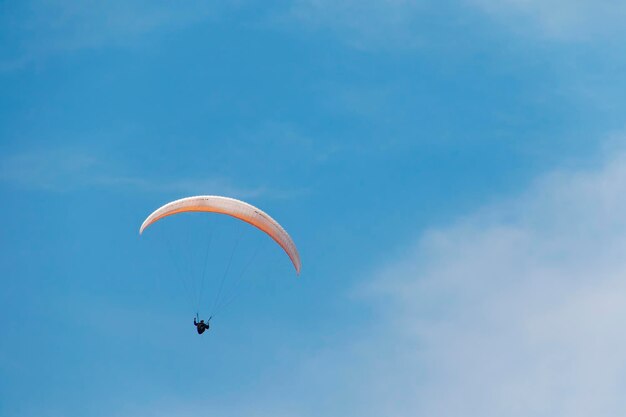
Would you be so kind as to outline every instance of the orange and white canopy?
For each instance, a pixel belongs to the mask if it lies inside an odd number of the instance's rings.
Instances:
[[[190,212],[205,212],[225,214],[246,222],[256,227],[271,237],[274,241],[280,245],[290,258],[298,275],[301,269],[301,260],[297,249],[292,239],[282,226],[263,211],[245,202],[231,198],[219,196],[195,196],[181,199],[168,203],[159,208],[149,215],[140,227],[140,235],[149,226],[162,218],[179,213]]]

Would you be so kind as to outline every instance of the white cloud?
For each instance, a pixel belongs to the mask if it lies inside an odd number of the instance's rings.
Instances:
[[[402,368],[391,368],[379,375],[404,395],[380,407],[404,405],[395,415],[480,416],[621,416],[626,408],[626,331],[626,200],[626,156],[622,153],[597,171],[555,173],[543,179],[524,195],[480,212],[451,227],[427,233],[400,259],[381,268],[368,292],[381,298],[381,312],[391,329],[386,336],[398,347],[380,349],[378,342],[370,341],[383,358],[394,357],[392,363],[405,363]],[[374,360],[386,368],[384,359]]]

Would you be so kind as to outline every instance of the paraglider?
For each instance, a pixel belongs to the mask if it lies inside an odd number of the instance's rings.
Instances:
[[[206,323],[205,323],[203,319],[201,319],[198,323],[197,319],[197,315],[195,318],[194,316],[194,325],[196,326],[198,334],[202,334],[204,331],[209,329],[209,324],[212,317],[209,318]]]
[[[298,251],[292,239],[282,226],[267,214],[259,209],[245,202],[232,198],[217,196],[196,196],[181,199],[168,203],[153,212],[143,223],[140,228],[140,235],[148,227],[157,221],[165,217],[179,213],[190,212],[204,212],[225,214],[246,222],[256,227],[271,237],[287,254],[291,260],[299,276],[301,267],[301,262]]]
[[[149,226],[166,217],[181,213],[200,212],[220,214],[224,214],[249,224],[260,230],[273,239],[283,250],[289,258],[298,276],[301,270],[301,260],[295,244],[284,228],[275,220],[266,213],[254,206],[243,201],[228,197],[208,195],[183,198],[170,202],[157,209],[144,220],[139,230],[140,236]],[[209,328],[209,320],[198,320],[197,314],[193,321],[199,335]],[[220,293],[222,288],[223,280],[220,284]]]

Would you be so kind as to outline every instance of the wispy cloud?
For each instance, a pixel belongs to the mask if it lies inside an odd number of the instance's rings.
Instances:
[[[533,36],[537,35],[556,40],[580,40],[619,33],[623,35],[626,19],[626,4],[619,1],[611,1],[599,2],[591,0],[578,0],[574,1],[560,0],[529,0],[525,1],[513,0],[470,0],[470,2],[497,19],[503,21],[511,30]]]
[[[5,47],[0,55],[0,71],[15,70],[40,61],[57,54],[108,46],[126,46],[133,45],[144,35],[165,28],[170,28],[197,22],[208,18],[216,12],[217,7],[211,2],[193,1],[178,3],[162,1],[146,1],[140,0],[99,2],[66,0],[30,0],[14,5],[4,5],[5,11],[0,18],[0,37],[4,38]]]
[[[0,182],[23,189],[39,190],[51,192],[68,192],[90,187],[125,190],[132,189],[147,192],[168,192],[185,194],[202,193],[218,193],[244,198],[258,197],[285,198],[289,193],[271,189],[265,186],[249,187],[240,187],[228,179],[219,176],[190,178],[167,178],[145,175],[129,175],[89,152],[74,148],[62,148],[60,149],[43,149],[8,155],[0,160]]]
[[[597,170],[553,173],[543,178],[525,194],[504,203],[488,207],[450,227],[429,232],[402,256],[379,270],[367,292],[379,298],[389,344],[371,341],[373,365],[380,367],[381,375],[401,397],[379,407],[393,407],[396,415],[482,416],[620,416],[626,407],[623,391],[623,376],[626,371],[626,336],[622,330],[626,322],[626,195],[626,155],[622,152]]]

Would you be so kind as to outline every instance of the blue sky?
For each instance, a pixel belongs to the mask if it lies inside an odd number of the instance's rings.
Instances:
[[[626,262],[624,107],[626,103],[626,7],[617,2],[512,1],[369,1],[185,2],[112,1],[107,2],[29,1],[0,3],[0,158],[1,270],[0,416],[347,416],[620,416],[625,407],[626,343]],[[252,202],[280,221],[294,238],[303,259],[302,276],[296,279],[286,256],[268,239],[225,218],[210,220],[200,215],[162,221],[139,238],[138,229],[145,216],[167,201],[198,193],[228,195]],[[214,233],[205,303],[210,303],[237,235],[242,234],[234,264],[239,269],[260,248],[232,304],[217,316],[209,333],[199,337],[190,323],[195,311],[180,277],[198,273],[209,233]]]

